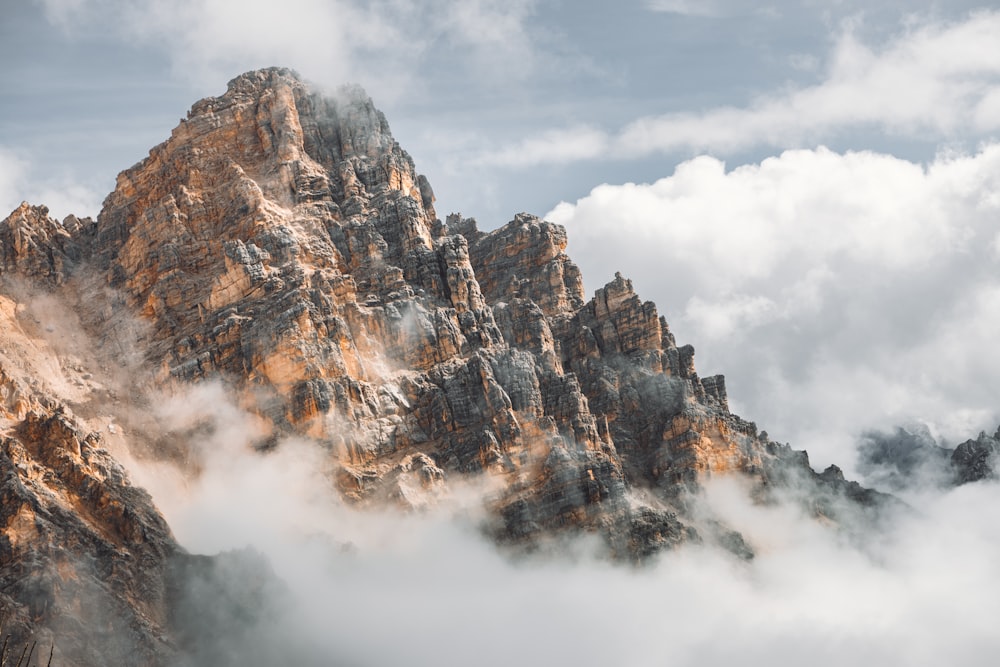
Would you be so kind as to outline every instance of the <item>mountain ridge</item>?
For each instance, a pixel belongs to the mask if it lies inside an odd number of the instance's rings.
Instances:
[[[731,528],[693,513],[690,499],[712,475],[742,475],[764,500],[776,489],[798,489],[815,515],[844,522],[872,520],[889,498],[846,480],[835,466],[816,474],[804,453],[778,443],[730,410],[723,376],[699,377],[691,345],[678,346],[665,320],[620,273],[587,300],[580,271],[566,254],[566,229],[523,212],[489,233],[457,213],[438,220],[432,188],[391,135],[385,115],[356,87],[327,98],[286,69],[270,67],[233,78],[223,95],[198,101],[169,138],[119,176],[97,219],[49,219],[47,209],[24,204],[0,224],[4,325],[27,341],[49,341],[56,371],[51,382],[31,384],[38,373],[0,354],[5,390],[4,499],[2,565],[36,563],[17,578],[49,591],[59,560],[48,551],[56,541],[79,545],[66,562],[87,559],[93,535],[121,535],[103,566],[143,562],[118,572],[120,585],[97,596],[119,610],[147,664],[161,664],[172,652],[172,575],[190,561],[149,499],[133,488],[100,443],[111,438],[124,451],[185,462],[199,431],[173,433],[146,414],[150,395],[208,381],[224,383],[238,405],[261,424],[256,449],[272,450],[288,437],[309,438],[330,455],[339,494],[360,507],[390,504],[412,511],[433,503],[456,482],[487,474],[498,487],[489,497],[485,533],[516,551],[582,532],[598,535],[608,555],[637,564],[684,542],[710,542],[748,560],[754,548]],[[80,664],[95,664],[95,641],[80,627],[66,631],[73,607],[71,594],[34,607],[28,592],[5,600],[19,615],[18,633],[55,624],[73,637],[64,653]],[[49,331],[32,304],[57,299],[77,323]],[[69,519],[54,521],[48,537],[37,528],[65,510],[85,519],[65,536],[53,537]],[[76,496],[71,486],[93,489],[98,478],[111,496]],[[72,349],[73,328],[94,346]],[[130,587],[156,591],[143,600]],[[83,361],[68,362],[69,348]]]

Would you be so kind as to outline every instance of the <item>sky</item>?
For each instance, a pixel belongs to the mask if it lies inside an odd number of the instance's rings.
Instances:
[[[244,70],[276,64],[292,67],[323,88],[360,82],[388,116],[395,135],[434,185],[439,213],[461,212],[491,230],[524,210],[567,225],[570,256],[581,266],[589,294],[622,270],[643,298],[656,302],[681,343],[694,344],[701,374],[726,374],[732,407],[778,439],[809,450],[818,466],[836,462],[851,471],[856,440],[864,430],[923,423],[948,445],[996,426],[1000,350],[993,342],[1000,292],[997,265],[1000,255],[1000,6],[963,1],[809,1],[754,4],[724,0],[635,0],[630,2],[383,0],[289,0],[279,3],[226,0],[7,0],[0,11],[0,206],[10,210],[23,199],[47,204],[55,215],[96,215],[118,172],[136,162],[166,136],[195,100],[224,92],[226,81]]]
[[[731,407],[776,439],[808,450],[816,467],[836,463],[852,474],[856,443],[866,430],[920,425],[951,447],[1000,421],[1000,75],[1000,4],[953,1],[851,0],[754,3],[720,0],[533,1],[355,0],[0,0],[0,208],[11,209],[24,199],[49,205],[55,215],[96,215],[118,172],[143,158],[202,97],[221,94],[230,78],[255,67],[283,64],[330,90],[350,81],[365,87],[435,190],[439,215],[459,211],[491,230],[524,210],[565,225],[589,294],[620,271],[664,314],[679,342],[694,344],[699,373],[726,375]],[[226,458],[183,494],[155,475],[138,471],[184,545],[206,553],[254,543],[300,595],[301,624],[324,622],[316,633],[362,664],[510,664],[528,646],[537,658],[566,663],[671,664],[844,664],[994,664],[999,534],[993,512],[1000,498],[996,483],[906,497],[919,511],[864,550],[854,549],[787,507],[753,507],[726,481],[709,488],[708,500],[759,548],[753,566],[689,548],[640,573],[579,562],[528,566],[504,559],[463,526],[431,516],[401,523],[312,510],[335,505],[305,450],[266,462],[229,456],[243,435],[213,446]],[[316,557],[281,538],[290,517],[358,545],[363,559]]]

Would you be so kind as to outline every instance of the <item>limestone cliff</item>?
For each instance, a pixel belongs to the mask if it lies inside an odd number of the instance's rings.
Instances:
[[[323,96],[286,69],[265,69],[234,78],[223,95],[197,102],[170,137],[120,176],[97,219],[53,221],[44,208],[23,205],[0,224],[0,268],[9,295],[26,285],[72,304],[80,331],[101,344],[83,357],[130,365],[120,392],[147,381],[161,388],[218,379],[267,426],[260,448],[275,447],[290,433],[314,439],[338,463],[337,483],[344,496],[360,504],[389,502],[416,508],[448,490],[453,481],[487,473],[495,482],[488,531],[502,543],[525,546],[578,530],[600,534],[612,555],[637,560],[687,540],[716,540],[745,558],[753,554],[738,536],[715,524],[700,525],[687,510],[686,495],[712,474],[746,474],[763,489],[796,475],[835,495],[851,497],[852,488],[833,472],[816,475],[804,458],[729,411],[724,378],[698,376],[691,345],[679,346],[653,303],[642,301],[622,274],[587,298],[579,270],[566,254],[565,229],[525,213],[487,233],[457,214],[438,220],[431,187],[391,135],[385,118],[359,89]],[[19,581],[35,581],[40,601],[24,590],[11,603],[27,624],[52,617],[44,600],[67,581],[102,590],[104,605],[137,629],[144,652],[156,656],[160,632],[168,632],[163,572],[178,548],[147,497],[133,487],[83,422],[104,415],[86,396],[102,390],[92,374],[61,364],[62,385],[28,391],[31,368],[4,386],[2,565]],[[61,569],[57,543],[96,557],[93,573]],[[135,321],[127,341],[137,358],[114,358],[125,322]],[[156,437],[133,435],[123,445],[157,449]],[[21,306],[12,300],[8,319],[17,324]]]
[[[707,474],[733,472],[761,475],[767,445],[752,425],[729,413],[722,377],[699,378],[690,346],[678,347],[652,302],[643,303],[621,275],[586,301],[580,272],[567,256],[565,229],[526,214],[487,234],[456,214],[442,224],[435,216],[430,187],[389,133],[385,119],[358,89],[324,98],[285,69],[251,72],[232,81],[225,95],[199,102],[167,141],[152,150],[148,158],[121,174],[99,217],[92,251],[110,286],[123,292],[127,305],[152,324],[145,346],[148,363],[178,382],[222,376],[270,423],[274,436],[296,431],[328,444],[343,465],[340,480],[344,493],[359,500],[392,498],[421,503],[408,480],[419,465],[419,487],[432,492],[455,475],[487,471],[503,477],[507,491],[496,500],[501,534],[519,539],[569,526],[600,529],[620,553],[633,553],[630,528],[640,515],[656,512],[671,532],[665,544],[691,534],[677,519],[673,500]],[[656,492],[640,503],[635,488]]]
[[[51,644],[58,643],[54,664],[161,664],[163,657],[172,653],[167,620],[168,573],[170,560],[183,554],[146,492],[130,484],[125,471],[108,450],[103,425],[108,418],[87,407],[108,399],[106,389],[88,368],[93,360],[82,360],[72,348],[73,329],[66,322],[49,317],[51,306],[42,294],[27,295],[5,272],[5,293],[0,298],[0,595],[2,630],[18,653],[31,636],[47,654]],[[45,217],[45,210],[20,208],[0,233],[38,240],[44,233],[61,240],[66,226]],[[60,275],[59,263],[28,241],[7,259],[26,272],[19,277],[53,278]],[[16,228],[34,214],[27,230]],[[94,419],[75,414],[72,404]]]

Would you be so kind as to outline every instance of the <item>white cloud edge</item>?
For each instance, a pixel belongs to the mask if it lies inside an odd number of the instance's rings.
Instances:
[[[100,209],[102,197],[92,189],[74,180],[71,174],[39,174],[32,161],[19,152],[0,145],[0,219],[4,219],[24,201],[34,205],[43,205],[49,208],[51,217],[61,220],[71,214],[81,217],[96,216]]]
[[[288,0],[280,4],[239,0],[40,0],[50,24],[71,35],[99,27],[107,34],[127,43],[137,43],[160,50],[169,60],[176,77],[208,86],[250,69],[277,64],[291,66],[316,83],[333,88],[356,81],[383,102],[421,93],[421,70],[433,49],[453,49],[461,56],[454,65],[470,69],[469,81],[503,85],[520,81],[557,60],[565,67],[572,59],[546,49],[547,40],[534,39],[532,23],[538,0],[470,0],[457,6],[447,1],[399,0]],[[308,20],[289,20],[297,16]]]
[[[656,302],[680,341],[696,345],[701,373],[726,373],[733,409],[779,438],[815,452],[817,460],[845,465],[861,430],[924,419],[950,438],[965,439],[984,427],[992,432],[1000,415],[992,402],[989,377],[1000,378],[1000,355],[990,336],[1000,298],[1000,279],[987,269],[1000,266],[1000,232],[1000,143],[984,144],[975,155],[943,153],[926,166],[871,151],[839,154],[825,149],[787,151],[773,158],[727,171],[721,161],[705,156],[681,163],[673,174],[650,184],[600,185],[575,203],[562,202],[545,216],[568,227],[570,253],[589,281],[599,281],[626,265],[641,297]]]
[[[647,10],[654,12],[673,14],[690,17],[713,18],[719,17],[723,13],[717,2],[713,0],[648,0],[644,3]]]
[[[815,85],[764,94],[747,107],[718,107],[702,112],[681,112],[637,118],[614,132],[585,123],[567,128],[553,128],[509,146],[485,150],[476,159],[477,163],[508,167],[524,167],[604,158],[633,159],[660,153],[703,151],[724,154],[756,147],[778,148],[814,145],[847,130],[875,129],[890,136],[927,138],[946,141],[971,135],[979,138],[1000,130],[1000,11],[974,12],[961,21],[912,23],[888,42],[877,47],[861,43],[849,23],[842,26],[829,55],[824,79]]]

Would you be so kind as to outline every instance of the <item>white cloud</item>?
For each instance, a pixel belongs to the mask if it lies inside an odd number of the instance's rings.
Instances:
[[[704,332],[712,339],[724,339],[734,334],[737,330],[760,325],[774,318],[776,314],[774,302],[765,296],[740,294],[713,301],[707,301],[695,296],[688,301],[686,313],[697,329]]]
[[[582,125],[570,128],[551,130],[526,140],[518,145],[502,150],[478,162],[513,167],[541,164],[567,163],[600,155],[609,149],[608,137],[599,129],[589,126]]]
[[[157,46],[167,54],[178,76],[210,86],[247,69],[273,65],[290,66],[317,83],[334,86],[349,82],[361,83],[381,100],[421,91],[422,69],[432,50],[455,54],[451,61],[455,69],[470,68],[474,75],[469,79],[487,85],[519,80],[547,62],[538,55],[539,43],[528,34],[535,0],[505,2],[486,0],[456,3],[445,0],[288,0],[281,3],[238,0],[42,0],[50,22],[69,32],[86,31],[100,25],[124,40]]]
[[[508,665],[515,662],[586,665],[727,665],[735,662],[772,665],[935,664],[991,665],[1000,646],[992,620],[1000,610],[995,587],[1000,530],[988,509],[1000,502],[1000,484],[978,484],[947,493],[918,493],[907,499],[918,509],[856,544],[789,504],[753,505],[746,485],[732,478],[714,479],[707,487],[704,506],[748,537],[758,554],[750,564],[708,547],[689,545],[640,570],[596,560],[581,543],[574,557],[508,559],[475,529],[482,496],[475,491],[457,503],[411,514],[349,507],[336,497],[322,471],[330,461],[315,443],[286,442],[265,456],[255,455],[248,445],[256,436],[250,421],[217,386],[208,385],[159,404],[159,417],[180,430],[201,423],[204,442],[193,441],[200,474],[169,478],[157,469],[131,462],[136,477],[149,487],[183,545],[198,552],[252,546],[266,554],[292,599],[255,599],[256,608],[271,625],[263,629],[271,652],[300,656],[297,664],[428,665]],[[233,624],[237,631],[248,614],[237,608]],[[223,634],[210,638],[223,643],[233,640]],[[272,603],[281,614],[268,616]]]
[[[34,205],[44,205],[49,207],[51,216],[61,219],[72,213],[78,216],[95,216],[99,210],[101,198],[91,189],[73,181],[64,174],[38,174],[30,161],[25,159],[19,153],[0,147],[0,221],[25,200]]]
[[[24,162],[11,152],[0,148],[0,219],[4,218],[14,209],[18,206],[23,199],[21,187],[23,183],[23,176],[26,166]]]
[[[855,436],[863,429],[925,419],[949,438],[967,437],[982,428],[993,429],[1000,414],[995,401],[1000,361],[994,333],[1000,326],[1000,261],[995,250],[1000,209],[1000,144],[990,144],[976,154],[942,156],[926,166],[871,152],[838,154],[825,149],[793,151],[727,172],[720,161],[704,156],[681,164],[673,175],[648,185],[600,186],[574,204],[562,203],[546,217],[568,227],[571,256],[579,263],[593,290],[625,266],[642,298],[655,301],[681,341],[695,344],[701,373],[726,373],[733,408],[778,438],[810,450],[817,462],[850,466]]]
[[[984,95],[975,108],[973,120],[975,129],[984,132],[993,132],[1000,128],[1000,89],[995,89]]]
[[[686,16],[709,17],[714,17],[723,13],[719,3],[712,0],[648,0],[645,5],[650,11],[676,14]]]
[[[564,162],[569,154],[581,160],[607,156],[634,158],[661,152],[688,151],[731,152],[758,146],[786,147],[812,145],[846,131],[871,129],[897,136],[946,140],[995,131],[1000,121],[1000,12],[982,11],[955,23],[926,23],[912,26],[883,46],[875,47],[861,43],[849,26],[844,28],[828,58],[824,79],[816,85],[773,92],[744,107],[720,107],[701,112],[683,112],[641,117],[615,132],[590,133],[586,143],[575,146],[558,146],[556,139],[572,145],[575,133],[552,131],[520,145],[488,153],[484,159],[510,165],[511,157],[523,152],[525,164],[535,164],[545,157],[534,150],[541,145],[549,145],[554,163]]]

